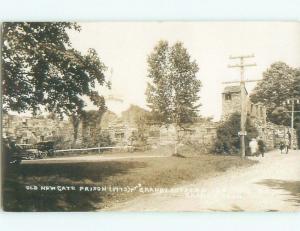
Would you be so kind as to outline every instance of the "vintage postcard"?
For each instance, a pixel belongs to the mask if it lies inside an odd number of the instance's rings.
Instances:
[[[156,22],[1,22],[2,140],[2,206],[5,211],[206,211],[300,211],[300,22]]]

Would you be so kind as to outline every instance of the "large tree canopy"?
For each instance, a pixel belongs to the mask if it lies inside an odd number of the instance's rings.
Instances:
[[[148,58],[148,78],[150,79],[146,92],[148,105],[156,117],[157,120],[164,124],[174,123],[179,126],[180,126],[186,123],[192,122],[194,117],[197,116],[197,112],[200,105],[199,102],[199,93],[201,85],[201,81],[197,79],[196,74],[198,71],[198,66],[196,62],[191,60],[190,56],[180,41],[170,47],[167,41],[160,41]]]
[[[251,96],[251,101],[255,102],[261,102],[266,106],[268,119],[272,122],[278,124],[290,125],[290,121],[291,113],[285,112],[291,110],[291,105],[285,104],[286,101],[291,98],[299,98],[300,96],[299,82],[300,72],[299,70],[293,68],[282,62],[276,62],[271,65],[263,74],[263,79],[259,82],[254,90],[254,92]]]
[[[85,105],[83,97],[87,97],[100,109],[105,109],[105,103],[104,99],[94,88],[96,83],[102,85],[106,84],[104,73],[106,67],[100,60],[95,50],[89,49],[86,54],[82,54],[73,48],[68,34],[68,30],[73,30],[80,31],[80,27],[75,23],[68,23],[56,22],[54,23],[15,22],[11,23],[3,23],[3,40],[2,53],[3,77],[2,81],[3,87],[3,109],[19,112],[30,111],[35,114],[42,108],[49,112],[53,112],[60,115],[80,115]]]

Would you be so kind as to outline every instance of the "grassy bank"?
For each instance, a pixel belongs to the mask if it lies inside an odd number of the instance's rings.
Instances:
[[[114,203],[131,199],[142,194],[138,191],[129,192],[94,191],[44,191],[26,190],[25,187],[29,185],[42,186],[40,185],[63,186],[76,186],[77,189],[84,186],[115,187],[134,187],[140,184],[146,187],[169,187],[191,181],[207,178],[235,166],[249,166],[256,162],[248,160],[243,160],[239,157],[229,156],[201,155],[187,158],[172,157],[127,159],[123,159],[118,161],[72,163],[42,164],[23,164],[20,166],[14,166],[7,169],[4,184],[4,204],[5,210],[12,211],[91,211],[109,206]]]

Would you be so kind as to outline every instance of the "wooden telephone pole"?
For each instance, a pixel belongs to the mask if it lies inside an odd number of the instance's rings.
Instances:
[[[291,104],[291,111],[284,111],[286,112],[290,112],[291,114],[291,141],[290,139],[291,150],[293,150],[294,144],[293,142],[294,138],[294,113],[300,112],[300,111],[295,111],[295,104],[299,104],[300,102],[300,100],[295,98],[290,98],[292,99],[288,99],[285,103],[284,101],[284,105],[288,105]]]
[[[255,63],[251,64],[246,64],[245,65],[244,60],[248,58],[254,58],[254,55],[246,55],[242,56],[231,56],[228,58],[233,59],[239,59],[241,63],[233,65],[228,65],[229,68],[239,68],[240,70],[240,81],[222,82],[226,84],[229,83],[240,83],[241,101],[241,124],[240,128],[241,130],[239,133],[240,137],[241,151],[241,157],[244,158],[245,156],[245,151],[246,147],[245,146],[246,124],[247,108],[246,101],[245,86],[245,82],[255,82],[259,80],[246,80],[244,79],[244,75],[245,67],[257,66],[256,65]]]

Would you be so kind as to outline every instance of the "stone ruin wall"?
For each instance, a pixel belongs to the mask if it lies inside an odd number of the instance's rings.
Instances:
[[[251,121],[258,131],[259,137],[261,137],[265,143],[267,147],[267,149],[271,150],[278,147],[280,141],[286,141],[288,140],[287,136],[287,132],[293,130],[289,127],[281,125],[277,125],[273,123],[269,122],[267,122],[267,114],[266,109],[261,103],[255,104],[248,100],[247,114]],[[297,149],[297,138],[296,131],[297,130],[293,129],[294,136],[293,137],[293,142],[294,146],[293,148]]]
[[[41,118],[23,117],[12,115],[4,114],[2,118],[2,133],[3,137],[9,137],[15,139],[16,143],[25,144],[29,144],[36,143],[41,141],[45,141],[52,140],[55,138],[61,137],[65,140],[71,141],[73,138],[73,129],[72,124],[67,121],[62,121],[54,119]]]
[[[89,117],[88,121],[81,121],[79,124],[77,138],[76,142],[74,142],[74,131],[72,123],[69,121],[64,121],[53,119],[42,118],[24,117],[16,116],[7,114],[3,116],[3,136],[15,138],[17,143],[22,144],[33,144],[42,141],[52,140],[60,137],[62,142],[58,149],[78,148],[83,147],[95,147],[95,144],[92,145],[92,138],[98,136],[102,132],[108,134],[116,146],[132,145],[130,138],[133,132],[137,132],[137,127],[132,123],[124,121],[114,115],[108,113],[106,116],[105,114],[100,122],[98,117]],[[217,123],[206,121],[198,122],[188,127],[188,129],[184,131],[180,131],[180,137],[181,143],[196,143],[205,147],[205,150],[212,148],[216,137],[216,133]],[[173,145],[177,138],[175,126],[171,125],[169,126],[149,125],[145,131],[145,135],[148,147],[153,148],[160,146]]]
[[[210,152],[213,148],[216,139],[217,123],[209,121],[204,121],[202,122],[196,122],[191,125],[187,126],[185,130],[180,130],[179,133],[180,144],[196,144],[204,148],[200,151],[206,152]],[[169,145],[174,145],[176,141],[177,137],[177,133],[176,129],[174,125],[170,125],[168,126],[153,126],[149,129],[148,140],[149,145],[153,147]]]
[[[64,121],[41,118],[23,117],[8,115],[3,115],[3,123],[2,130],[5,137],[11,136],[16,139],[16,143],[33,143],[50,140],[54,138],[60,137],[64,140],[61,148],[84,147],[95,147],[95,145],[86,141],[91,141],[92,137],[96,137],[101,131],[109,135],[116,146],[123,146],[133,144],[130,140],[131,134],[137,131],[137,127],[134,124],[124,121],[117,117],[110,115],[103,119],[100,124],[98,117],[85,122],[80,122],[78,130],[78,136],[74,147],[73,137],[74,135],[73,125],[68,121]],[[280,141],[287,140],[287,131],[292,131],[289,127],[277,125],[266,121],[266,113],[265,109],[262,105],[248,104],[248,115],[254,125],[257,129],[260,137],[265,141],[266,145],[269,150],[276,148]],[[197,122],[190,126],[184,131],[180,131],[179,136],[182,143],[194,143],[203,146],[203,151],[207,152],[212,149],[215,142],[218,123],[207,121]],[[174,145],[177,138],[175,126],[171,125],[167,127],[166,126],[150,125],[146,130],[145,135],[147,138],[147,145],[151,148],[155,148],[159,146]],[[294,144],[296,149],[297,141],[296,132],[294,128]]]
[[[287,131],[291,132],[291,128],[286,126],[281,125],[277,125],[270,122],[265,123],[267,124],[262,124],[261,121],[257,120],[253,120],[252,122],[257,129],[260,138],[261,136],[266,145],[268,150],[271,150],[279,147],[279,143],[282,141],[284,142],[288,142],[288,138]],[[296,129],[293,129],[293,148],[297,150],[298,145],[297,142],[297,138]]]
[[[266,109],[260,102],[255,104],[250,101],[249,97],[246,98],[247,110],[247,115],[253,125],[257,128],[259,135],[263,140],[266,144],[266,145],[269,150],[273,149],[277,147],[280,141],[283,141],[287,139],[287,131],[291,131],[291,127],[282,126],[267,122],[267,118]],[[237,91],[238,86],[229,86],[224,89],[222,96],[222,121],[226,120],[229,116],[235,112],[241,112],[241,101],[240,91]],[[297,140],[296,131],[297,130],[293,129],[294,137],[293,142],[295,148],[297,148]],[[231,99],[229,100],[225,98],[226,93],[231,95]]]

